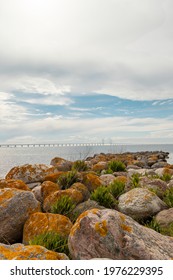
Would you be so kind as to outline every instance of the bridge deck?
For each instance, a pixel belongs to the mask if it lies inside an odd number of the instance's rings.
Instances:
[[[26,144],[28,143],[24,143],[20,144],[0,144],[0,148],[9,148],[26,147],[69,147],[67,146],[72,147],[79,146],[83,147],[88,146],[114,146],[117,144],[109,143],[111,144],[101,143],[34,143],[36,144],[32,143]]]

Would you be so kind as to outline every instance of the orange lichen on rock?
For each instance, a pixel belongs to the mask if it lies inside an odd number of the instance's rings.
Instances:
[[[102,237],[103,235],[103,237],[107,235],[108,231],[107,227],[107,223],[106,220],[103,220],[103,221],[95,223],[95,228],[96,232],[98,232]]]
[[[22,180],[8,179],[4,179],[0,180],[0,189],[7,188],[14,188],[23,190],[30,191],[30,189]]]
[[[127,224],[122,224],[120,225],[123,230],[129,232],[129,233],[132,232],[132,228],[131,227],[126,225]]]
[[[92,173],[86,173],[88,174],[84,174],[82,183],[86,186],[87,186],[87,187],[89,191],[93,191],[97,188],[102,185],[102,181],[100,180],[99,176],[96,175]]]
[[[69,258],[64,254],[58,253],[48,250],[45,248],[41,246],[37,245],[25,246],[22,244],[15,244],[11,246],[10,245],[0,244],[0,260],[66,260]]]
[[[35,236],[48,232],[54,232],[59,234],[62,236],[68,236],[73,225],[69,219],[68,217],[59,214],[45,213],[38,212],[31,215],[30,216],[26,222],[24,226],[23,233],[23,242],[24,244],[28,244],[30,240],[32,240]]]
[[[46,176],[45,176],[43,181],[50,181],[56,183],[57,183],[57,181],[59,178],[64,172],[62,171],[58,171],[58,172],[50,174]]]
[[[88,199],[89,199],[90,195],[90,193],[88,189],[84,184],[77,182],[78,183],[74,183],[70,188],[70,189],[74,189],[80,192],[81,192],[82,196],[83,194],[84,201]]]
[[[54,193],[56,191],[60,190],[60,189],[59,185],[53,182],[49,181],[44,181],[41,186],[41,191],[43,198],[43,200],[52,193]]]

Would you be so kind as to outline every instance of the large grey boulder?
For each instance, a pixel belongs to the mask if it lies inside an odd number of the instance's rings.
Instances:
[[[30,214],[36,212],[40,211],[40,204],[36,199],[34,195],[31,191],[23,191],[16,189],[5,188],[0,190],[0,242],[5,243],[14,243],[20,241],[22,237],[23,233],[23,227]]]
[[[92,209],[81,214],[72,228],[70,233],[68,242],[71,255],[73,259],[86,260],[96,258],[108,258],[116,260],[165,260],[173,258],[173,238],[159,234],[153,230],[139,224],[131,218],[115,210],[107,209],[100,210],[98,209]]]
[[[136,220],[141,220],[154,215],[161,211],[162,210],[167,208],[167,205],[153,192],[145,188],[135,188],[123,194],[118,198],[119,202],[118,207],[119,211],[131,217]]]

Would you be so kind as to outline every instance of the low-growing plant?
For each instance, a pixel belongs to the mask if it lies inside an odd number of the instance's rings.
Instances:
[[[77,205],[73,202],[72,198],[66,195],[63,196],[62,196],[52,205],[51,209],[51,213],[58,214],[60,214],[68,217],[71,221],[74,220],[73,214],[72,210],[73,211],[76,206]]]
[[[105,207],[108,208],[114,209],[117,204],[116,200],[115,199],[111,193],[110,192],[108,187],[104,186],[100,186],[91,193],[90,199],[93,200],[97,201],[100,205]]]
[[[60,176],[57,181],[58,184],[62,190],[70,188],[71,185],[79,181],[79,178],[76,170],[71,170],[73,171],[69,171],[61,175]]]
[[[147,219],[144,223],[143,221],[142,225],[152,229],[156,231],[157,232],[161,233],[161,231],[160,227],[158,223],[155,219],[154,217],[149,219]]]
[[[74,162],[72,166],[72,170],[75,170],[79,172],[86,171],[88,170],[88,167],[85,161],[83,160],[78,160]]]
[[[108,165],[108,171],[112,172],[111,171],[113,172],[111,173],[121,171],[125,171],[126,169],[126,167],[124,163],[120,161],[116,160],[113,160],[109,162]]]
[[[172,208],[170,207],[173,207],[173,187],[172,187],[168,189],[167,189],[164,194],[163,199],[163,200],[168,206],[168,207]]]
[[[36,236],[31,240],[30,239],[29,245],[39,245],[44,247],[48,249],[59,253],[63,253],[67,255],[69,255],[68,242],[68,237],[64,237],[57,233],[53,232],[45,232],[47,233],[43,233]]]
[[[115,180],[115,181],[111,183],[108,187],[108,189],[113,196],[117,199],[119,196],[125,192],[125,183],[117,180]]]
[[[131,187],[134,188],[140,187],[140,174],[138,173],[134,173],[131,177],[130,182],[131,180],[130,184],[131,182]]]
[[[160,175],[160,179],[166,182],[169,182],[171,179],[172,175],[167,173],[163,174],[161,177]]]

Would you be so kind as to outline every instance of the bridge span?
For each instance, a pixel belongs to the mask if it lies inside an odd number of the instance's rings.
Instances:
[[[22,148],[27,147],[25,148],[34,147],[76,147],[97,146],[115,146],[118,144],[108,143],[110,144],[106,143],[20,143],[13,144],[9,143],[11,144],[0,144],[0,148]]]

